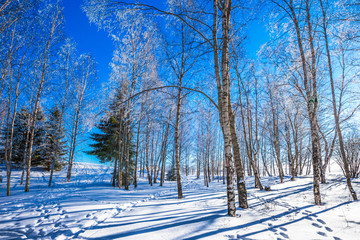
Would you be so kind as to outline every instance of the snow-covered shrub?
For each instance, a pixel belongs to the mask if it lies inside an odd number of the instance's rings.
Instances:
[[[175,168],[171,168],[167,173],[167,181],[176,181],[176,170]]]
[[[346,160],[349,166],[350,174],[351,178],[358,178],[360,174],[360,139],[355,137],[351,137],[345,142],[344,143],[344,148],[346,156]],[[340,149],[338,149],[337,152],[337,156],[336,160],[339,165],[343,171],[344,173],[344,167],[343,160],[340,153]]]

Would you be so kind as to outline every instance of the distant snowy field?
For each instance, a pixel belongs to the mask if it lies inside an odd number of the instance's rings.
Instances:
[[[54,187],[48,188],[48,173],[34,170],[31,176],[30,193],[24,193],[24,186],[19,185],[20,171],[13,171],[12,197],[6,197],[6,178],[0,186],[0,239],[134,239],[138,240],[161,239],[327,239],[360,239],[360,202],[351,202],[343,177],[338,170],[328,174],[328,183],[321,186],[323,206],[313,206],[312,177],[299,177],[294,183],[287,178],[285,183],[279,184],[276,177],[262,177],[263,185],[271,185],[272,191],[260,191],[253,188],[254,181],[250,176],[247,181],[250,208],[246,210],[238,209],[236,218],[227,217],[225,185],[217,181],[210,183],[209,189],[203,185],[203,180],[198,180],[193,177],[183,178],[184,199],[178,201],[175,182],[165,182],[165,186],[161,187],[156,184],[151,188],[144,179],[140,179],[138,188],[129,191],[113,188],[110,183],[111,177],[111,167],[97,164],[75,163],[72,182],[65,182],[66,169],[56,173]],[[355,189],[360,196],[360,182],[358,178],[354,182]]]

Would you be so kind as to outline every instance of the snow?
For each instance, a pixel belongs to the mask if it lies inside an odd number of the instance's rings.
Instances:
[[[146,179],[140,179],[137,190],[131,187],[130,191],[111,187],[111,166],[83,163],[75,163],[72,182],[65,182],[66,170],[55,173],[54,184],[51,188],[47,187],[49,174],[38,169],[33,169],[29,193],[23,191],[24,187],[19,185],[20,171],[13,171],[12,197],[5,197],[6,187],[6,179],[1,183],[0,194],[0,239],[154,239],[360,239],[360,201],[353,202],[345,184],[345,180],[339,169],[332,167],[332,171],[328,176],[328,183],[321,185],[323,206],[313,205],[312,177],[299,177],[293,182],[287,177],[282,185],[277,177],[262,177],[262,185],[271,186],[271,191],[260,191],[253,188],[254,182],[252,177],[247,177],[249,209],[238,209],[236,218],[227,217],[226,198],[226,186],[217,181],[211,182],[208,188],[203,185],[203,180],[198,180],[192,176],[183,178],[184,199],[177,199],[176,182],[166,182],[162,188],[157,183],[150,187]],[[360,195],[360,182],[358,178],[352,182],[356,191]]]

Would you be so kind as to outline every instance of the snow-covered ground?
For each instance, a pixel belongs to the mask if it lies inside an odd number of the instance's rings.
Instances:
[[[13,171],[12,197],[5,197],[6,179],[0,185],[0,239],[135,239],[139,240],[158,239],[352,239],[360,239],[360,203],[351,201],[343,178],[339,172],[328,174],[328,183],[321,186],[323,206],[313,206],[312,177],[300,177],[293,183],[287,178],[285,183],[279,184],[276,177],[262,178],[263,185],[271,185],[271,191],[260,191],[253,188],[253,178],[247,178],[249,209],[237,211],[237,217],[233,218],[227,216],[225,186],[220,182],[212,182],[208,188],[204,186],[202,180],[198,180],[193,177],[183,178],[184,199],[178,201],[175,182],[166,182],[162,188],[156,184],[150,188],[145,179],[140,179],[138,188],[127,191],[111,187],[111,167],[93,164],[76,163],[73,174],[73,181],[69,183],[65,181],[65,170],[56,173],[54,187],[47,188],[48,174],[39,170],[32,173],[30,192],[24,193],[24,186],[19,185],[20,171]],[[360,180],[353,181],[356,191],[360,196]]]

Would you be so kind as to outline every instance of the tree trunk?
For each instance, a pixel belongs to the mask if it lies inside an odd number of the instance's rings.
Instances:
[[[79,99],[76,108],[76,110],[73,125],[71,140],[70,151],[68,165],[67,177],[67,181],[70,182],[71,180],[71,176],[72,172],[73,162],[76,150],[77,139],[78,135],[78,130],[80,122],[80,113],[83,106],[82,105],[85,92],[86,85],[84,85],[80,94]]]
[[[233,113],[229,110],[230,114],[231,126],[231,133],[233,150],[235,163],[235,169],[236,171],[238,196],[239,206],[240,208],[247,209],[248,207],[247,196],[247,192],[245,182],[245,173],[243,163],[241,157],[240,147],[237,135],[235,123],[235,117]],[[232,106],[230,104],[229,108]]]
[[[26,163],[27,157],[28,148],[30,133],[30,117],[28,117],[27,128],[26,134],[26,138],[24,150],[24,153],[22,167],[22,172],[21,176],[20,185],[23,185],[24,175],[26,167]]]
[[[139,148],[140,134],[141,122],[141,118],[139,119],[138,128],[137,136],[136,149],[135,161],[134,178],[134,188],[138,187],[137,186],[137,168],[138,164]],[[141,167],[140,170],[141,172]]]
[[[183,89],[179,88],[178,93],[177,103],[176,114],[175,133],[175,137],[174,135],[175,141],[175,155],[176,173],[177,185],[178,195],[178,199],[182,199],[183,197],[182,189],[181,178],[180,171],[181,173],[180,164],[180,155],[179,136],[180,114],[182,99],[182,90]],[[180,81],[180,85],[181,87],[181,83]]]
[[[201,161],[200,163],[200,158],[199,154],[200,156],[199,152],[197,152],[196,167],[197,165],[196,174],[197,179],[200,179],[200,171],[201,165],[200,167]]]
[[[119,159],[118,168],[118,179],[119,189],[122,188],[122,182],[123,184],[122,178],[122,174],[123,162],[125,150],[126,144],[127,138],[126,140],[126,135],[124,133],[124,128],[122,132],[124,134],[120,135],[122,136],[120,139],[119,153],[118,155]]]
[[[222,31],[222,43],[221,64],[220,66],[219,57],[218,38],[217,34],[218,30],[218,10],[219,4],[218,0],[214,0],[213,30],[213,46],[212,44],[214,55],[215,73],[218,93],[219,117],[224,139],[224,150],[226,170],[227,188],[227,198],[228,216],[236,216],[234,177],[234,166],[232,152],[231,134],[229,114],[230,86],[229,52],[230,32],[231,1],[232,0],[225,0],[222,5],[221,9]]]
[[[125,167],[125,190],[129,190],[129,168],[130,146],[130,135],[128,127],[127,126],[125,131],[126,133],[126,144]]]
[[[50,187],[52,182],[54,169],[55,169],[55,165],[57,157],[57,147],[55,147],[55,153],[51,163],[50,175],[49,180],[48,187]]]
[[[163,186],[163,184],[165,180],[165,174],[166,164],[166,160],[167,144],[167,138],[166,136],[166,140],[164,148],[162,155],[161,164],[161,169],[160,182],[160,186]]]
[[[166,158],[167,152],[168,138],[170,125],[169,123],[171,119],[171,111],[170,109],[169,117],[169,121],[166,126],[165,134],[164,139],[164,146],[162,150],[161,157],[161,163],[162,161],[161,168],[160,185],[162,187],[165,180],[165,172]]]
[[[15,92],[15,99],[12,118],[10,130],[10,141],[8,145],[8,141],[9,131],[7,131],[6,141],[5,154],[5,161],[7,169],[7,196],[10,196],[11,173],[11,165],[12,159],[13,145],[14,129],[17,112],[18,101],[20,93],[19,90],[21,75],[21,70],[24,65],[25,54],[24,54],[19,65],[20,66],[17,72],[17,80]],[[10,64],[11,68],[10,75],[11,83],[10,83],[12,86],[13,72],[13,64],[12,61]],[[9,106],[8,110],[10,111],[11,107],[11,88],[10,86],[9,95]],[[10,112],[8,112],[8,117],[10,116]],[[9,118],[8,120],[8,125],[9,123]]]
[[[223,156],[222,161],[222,168],[223,176],[222,181],[223,179],[223,183],[225,186],[226,180],[225,182],[226,174],[226,169],[225,156]]]
[[[5,150],[4,161],[6,165],[7,186],[7,196],[10,196],[11,194],[11,188],[10,190],[11,184],[11,159],[9,159],[8,153],[10,145],[9,147],[9,143],[10,121],[11,103],[11,86],[10,84],[9,95],[9,100],[7,110],[6,131]]]
[[[44,54],[44,58],[42,63],[41,76],[39,85],[36,97],[34,110],[32,118],[30,136],[29,147],[29,151],[27,163],[26,179],[25,188],[25,192],[29,192],[30,182],[31,163],[32,159],[32,154],[34,139],[35,127],[37,119],[37,115],[41,96],[45,80],[46,75],[46,71],[48,64],[48,56],[51,46],[51,45],[56,28],[58,25],[58,18],[60,14],[60,10],[57,10],[57,12],[52,22],[50,33],[50,35],[46,43]]]
[[[330,78],[331,85],[332,99],[333,108],[335,124],[338,135],[340,148],[341,158],[343,161],[344,174],[346,178],[347,186],[349,191],[352,196],[353,200],[356,201],[357,199],[357,195],[355,191],[352,186],[350,173],[349,166],[347,161],[342,133],[340,126],[339,118],[339,114],[337,110],[336,101],[334,82],[332,68],[331,58],[328,41],[327,34],[326,22],[325,21],[326,17],[324,8],[322,2],[322,0],[320,0],[323,16],[323,23],[324,33],[328,62]]]
[[[313,184],[314,200],[316,205],[321,205],[321,199],[319,182],[320,178],[319,169],[319,143],[320,145],[317,129],[317,109],[318,107],[317,94],[316,65],[316,60],[314,48],[313,44],[312,29],[310,18],[309,0],[306,0],[306,14],[307,12],[306,20],[308,27],[309,40],[310,44],[311,52],[311,78],[308,77],[308,71],[307,67],[308,63],[306,60],[305,52],[303,47],[302,38],[302,34],[300,30],[298,19],[296,15],[295,10],[291,2],[289,6],[291,13],[292,20],[294,24],[296,32],[297,39],[300,55],[302,63],[303,80],[306,93],[306,97],[307,107],[309,118],[310,128],[312,144],[312,154],[313,176]],[[309,85],[309,80],[312,80],[312,84],[311,89]]]
[[[317,205],[321,205],[320,185],[319,184],[320,176],[319,172],[320,166],[320,161],[321,161],[319,149],[320,149],[320,142],[317,127],[318,123],[317,116],[318,103],[317,98],[317,90],[316,67],[316,59],[314,47],[314,42],[312,34],[312,26],[310,18],[309,0],[306,0],[306,6],[308,31],[311,53],[311,67],[312,89],[313,93],[310,99],[310,95],[308,95],[308,104],[309,118],[311,122],[311,134],[313,145],[312,143],[313,159],[314,186],[314,190],[315,204]],[[313,100],[313,103],[310,101]]]
[[[80,106],[78,106],[78,108],[76,112],[76,115],[74,119],[72,135],[70,149],[68,165],[67,177],[67,181],[70,182],[71,180],[72,169],[73,165],[73,161],[76,149],[76,145],[78,133],[78,126],[79,122]]]
[[[206,168],[207,164],[207,159],[206,155],[207,157],[206,151],[207,151],[205,148],[205,153],[203,155],[203,170],[204,180],[204,184],[207,188],[208,186],[208,172]]]
[[[116,187],[116,177],[117,165],[118,159],[115,158],[114,161],[114,167],[112,181],[112,186],[115,187]]]
[[[148,119],[147,122],[146,138],[145,151],[145,162],[147,174],[148,181],[151,186],[152,186],[152,181],[151,174],[149,166],[149,153],[150,143],[149,145],[150,138],[150,134],[149,123],[150,119]]]
[[[276,157],[278,170],[279,172],[279,176],[282,184],[284,181],[284,173],[282,164],[281,160],[280,151],[280,147],[279,134],[278,127],[277,125],[273,126],[275,127],[274,145]]]

